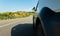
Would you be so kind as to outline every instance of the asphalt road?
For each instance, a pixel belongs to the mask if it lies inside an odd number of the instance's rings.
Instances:
[[[0,21],[0,36],[35,36],[35,33],[33,29],[33,23],[32,25],[33,21],[32,16],[31,16],[24,18],[20,18],[8,20]]]
[[[14,23],[18,24],[25,23],[32,23],[33,22],[32,19],[33,21],[32,16],[30,16],[25,18],[20,18],[12,19],[0,21],[0,27],[4,25],[8,25],[12,23],[14,24]]]

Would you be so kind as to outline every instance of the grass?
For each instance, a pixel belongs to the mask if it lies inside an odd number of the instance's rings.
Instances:
[[[27,17],[31,15],[34,15],[34,12],[3,12],[5,13],[0,13],[0,20],[12,19],[18,18],[22,18]]]

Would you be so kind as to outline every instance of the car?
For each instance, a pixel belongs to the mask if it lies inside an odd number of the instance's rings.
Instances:
[[[38,0],[38,2],[36,6],[34,7],[33,8],[35,15],[33,17],[33,28],[35,31],[37,35],[38,36],[60,36],[60,0]]]

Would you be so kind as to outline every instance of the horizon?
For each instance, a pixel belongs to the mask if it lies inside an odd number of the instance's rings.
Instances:
[[[22,11],[32,11],[32,9],[35,5],[36,6],[38,0],[23,0],[25,1],[21,0],[0,0],[0,12],[4,12],[8,11],[9,12]]]

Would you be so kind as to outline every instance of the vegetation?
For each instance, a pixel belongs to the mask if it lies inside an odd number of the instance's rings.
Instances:
[[[19,11],[21,12],[17,11],[19,12],[6,12],[0,13],[0,20],[9,19],[21,18],[27,17],[31,15],[34,15],[34,12],[23,12]]]

